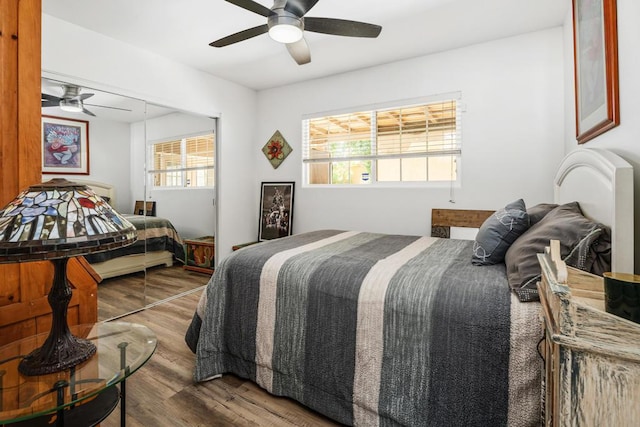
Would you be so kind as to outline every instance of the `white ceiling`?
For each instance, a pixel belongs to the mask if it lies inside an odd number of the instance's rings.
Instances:
[[[561,25],[569,10],[570,0],[320,0],[306,16],[339,18],[373,23],[384,27],[378,39],[349,38],[305,32],[305,37],[310,47],[312,63],[298,66],[289,55],[285,47],[272,40],[266,34],[223,48],[209,47],[210,42],[239,31],[266,23],[266,18],[221,0],[43,0],[44,13],[164,56],[219,77],[259,90],[359,69]],[[256,0],[263,5],[271,8],[272,0]]]

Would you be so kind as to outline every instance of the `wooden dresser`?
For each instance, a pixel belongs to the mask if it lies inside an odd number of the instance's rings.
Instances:
[[[552,263],[544,255],[538,255],[542,270],[542,280],[538,284],[546,332],[541,351],[545,360],[544,387],[545,426],[582,426],[607,427],[640,426],[640,325],[605,312],[603,278],[568,267],[568,279],[566,284],[557,283]]]

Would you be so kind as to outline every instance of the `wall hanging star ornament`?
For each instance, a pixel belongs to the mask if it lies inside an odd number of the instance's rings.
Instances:
[[[276,170],[280,165],[292,151],[292,149],[279,131],[276,131],[262,149],[262,150],[266,157],[273,167]]]

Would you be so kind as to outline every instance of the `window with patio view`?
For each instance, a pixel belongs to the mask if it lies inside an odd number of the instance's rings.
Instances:
[[[202,187],[214,187],[214,167],[215,137],[213,133],[207,133],[164,141],[155,142],[150,145],[150,156],[152,163],[152,168],[149,172],[152,187],[159,188]]]
[[[459,174],[458,167],[461,151],[460,103],[457,96],[408,106],[362,111],[303,119],[303,162],[305,183],[311,185],[369,185],[392,184],[405,185],[409,183],[448,182],[457,181]]]

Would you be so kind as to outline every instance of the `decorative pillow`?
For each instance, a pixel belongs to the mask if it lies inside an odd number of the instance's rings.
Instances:
[[[610,264],[610,232],[607,227],[584,217],[577,202],[572,202],[555,208],[529,229],[513,243],[506,253],[505,261],[509,285],[516,293],[521,301],[534,301],[538,300],[536,284],[540,277],[541,272],[537,257],[537,253],[543,253],[552,238],[560,241],[561,257],[569,265],[587,271],[596,271],[608,268]]]
[[[473,247],[472,264],[477,265],[491,265],[503,262],[505,254],[510,245],[523,233],[529,228],[529,220],[524,201],[520,199],[507,205],[490,216],[481,226],[477,234]]]
[[[544,218],[547,214],[558,206],[557,204],[541,203],[527,209],[527,212],[529,216],[529,220],[530,226],[534,225]]]
[[[602,276],[604,272],[611,271],[611,232],[610,228],[599,223],[598,227],[584,237],[573,249],[564,260],[567,265],[586,271],[599,276]]]

